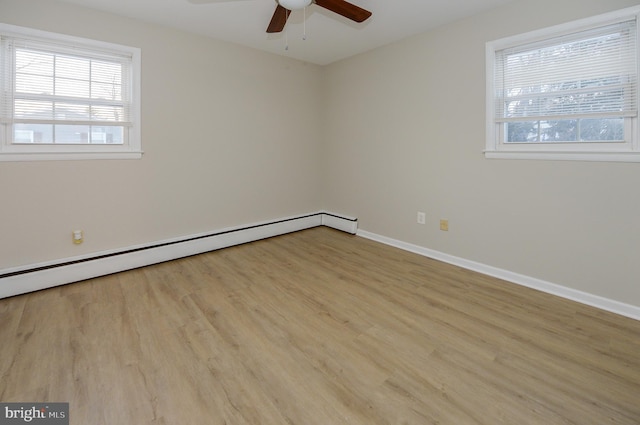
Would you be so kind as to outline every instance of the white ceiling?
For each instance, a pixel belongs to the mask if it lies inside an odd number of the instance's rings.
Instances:
[[[306,8],[306,19],[303,19],[303,11],[293,11],[283,32],[278,34],[267,34],[266,29],[276,6],[275,0],[63,0],[68,2],[150,22],[156,23],[290,57],[316,64],[323,65],[397,41],[410,35],[417,34],[438,26],[491,9],[513,0],[350,0],[350,2],[372,12],[373,16],[363,23],[358,24],[314,4]],[[306,40],[302,39],[306,26]]]

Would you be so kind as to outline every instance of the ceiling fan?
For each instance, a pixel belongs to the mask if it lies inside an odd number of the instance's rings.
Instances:
[[[291,10],[298,9],[302,9],[312,3],[338,14],[346,18],[359,23],[364,21],[372,15],[372,12],[366,10],[344,0],[276,0],[277,6],[270,22],[267,28],[267,33],[277,33],[283,31]]]

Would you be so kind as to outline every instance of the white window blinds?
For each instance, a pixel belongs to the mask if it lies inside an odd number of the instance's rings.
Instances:
[[[495,122],[529,121],[552,119],[626,117],[635,117],[637,113],[637,24],[635,18],[590,30],[516,47],[496,51],[494,68],[495,94]]]
[[[123,129],[132,125],[132,56],[118,52],[98,51],[85,46],[11,35],[1,35],[2,67],[0,71],[2,89],[2,98],[0,102],[0,118],[4,124],[14,125],[14,142],[29,134],[33,143],[33,133],[44,134],[40,143],[103,143],[107,142],[122,143]],[[74,140],[71,132],[84,134],[84,140]]]

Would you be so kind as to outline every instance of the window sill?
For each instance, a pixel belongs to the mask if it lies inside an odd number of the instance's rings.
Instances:
[[[130,159],[141,159],[143,152],[141,151],[131,151],[129,152],[71,152],[49,153],[38,152],[28,153],[0,153],[0,162],[41,161],[45,161],[56,160],[60,161],[79,160],[97,160]]]
[[[521,151],[516,152],[512,151],[484,151],[485,158],[490,159],[502,159],[543,160],[580,161],[605,162],[630,162],[628,163],[640,162],[640,152],[543,152]]]

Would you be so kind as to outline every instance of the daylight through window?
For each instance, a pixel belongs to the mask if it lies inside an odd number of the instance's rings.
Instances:
[[[140,54],[135,49],[38,32],[35,37],[29,31],[15,27],[0,26],[2,75],[0,81],[3,87],[0,105],[0,117],[3,128],[1,153],[15,159],[16,155],[69,154],[80,154],[99,157],[116,154],[132,153],[139,158],[138,116],[139,92],[136,86]]]
[[[638,97],[637,82],[638,67],[637,42],[637,17],[638,9],[629,10],[534,33],[496,41],[487,44],[488,78],[488,118],[487,153],[516,153],[526,157],[544,157],[543,153],[557,154],[570,153],[565,159],[613,159],[600,154],[614,153],[619,161],[622,153],[638,153],[637,130]]]

